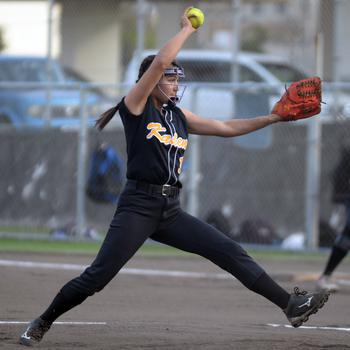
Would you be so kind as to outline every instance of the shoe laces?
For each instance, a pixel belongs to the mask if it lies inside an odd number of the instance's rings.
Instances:
[[[297,296],[303,296],[307,294],[307,291],[303,290],[302,292],[299,288],[300,287],[294,287],[294,294]]]

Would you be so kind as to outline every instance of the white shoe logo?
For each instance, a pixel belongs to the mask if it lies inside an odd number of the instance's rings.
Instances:
[[[22,336],[22,338],[30,340],[31,339],[30,336],[27,335],[28,328]]]
[[[309,297],[307,301],[303,304],[297,307],[300,308],[301,308],[305,306],[310,307],[311,303],[311,301],[313,298],[313,296]]]

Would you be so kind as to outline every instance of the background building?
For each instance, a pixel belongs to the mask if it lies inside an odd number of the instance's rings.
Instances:
[[[78,69],[93,81],[116,82],[121,80],[124,66],[130,58],[136,47],[138,33],[143,33],[143,43],[146,48],[157,48],[179,27],[176,20],[189,3],[185,1],[137,0],[133,1],[91,0],[78,0],[8,1],[0,0],[0,25],[6,45],[4,52],[12,53],[47,54],[48,36],[48,13],[51,3],[52,9],[52,38],[51,42],[53,56],[58,56],[64,64]],[[234,39],[234,4],[239,2],[240,20],[240,28],[239,38],[242,50],[259,51],[285,56],[310,73],[315,72],[316,32],[322,32],[324,39],[324,70],[326,80],[348,80],[347,58],[350,54],[350,43],[343,39],[350,30],[346,15],[350,9],[350,2],[342,0],[268,0],[264,1],[246,0],[221,0],[214,3],[210,1],[196,1],[196,6],[202,8],[206,15],[206,24],[188,43],[187,47],[210,48],[221,50],[231,50]],[[138,21],[142,31],[137,32],[138,28]]]

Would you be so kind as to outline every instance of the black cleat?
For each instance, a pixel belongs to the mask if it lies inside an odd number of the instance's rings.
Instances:
[[[331,292],[324,290],[312,293],[308,293],[305,291],[300,292],[298,287],[294,287],[294,292],[291,296],[288,303],[287,308],[283,310],[286,315],[292,326],[296,328],[301,326],[304,322],[308,321],[310,315],[315,314],[326,303]]]
[[[52,323],[48,322],[44,320],[39,317],[32,321],[29,325],[25,331],[21,336],[18,342],[22,345],[29,346],[33,346],[42,340],[42,339],[44,335],[50,328]]]

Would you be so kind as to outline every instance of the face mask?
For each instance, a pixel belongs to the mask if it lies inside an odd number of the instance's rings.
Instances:
[[[158,87],[161,92],[167,97],[168,101],[168,105],[173,106],[180,102],[183,96],[186,86],[184,85],[178,85],[178,89],[175,97],[169,97],[162,89],[160,85],[164,85],[167,83],[161,83],[163,84],[158,84]],[[173,67],[165,69],[164,74],[165,78],[167,76],[174,76],[174,75],[180,78],[184,78],[185,76],[184,69],[181,67]]]

